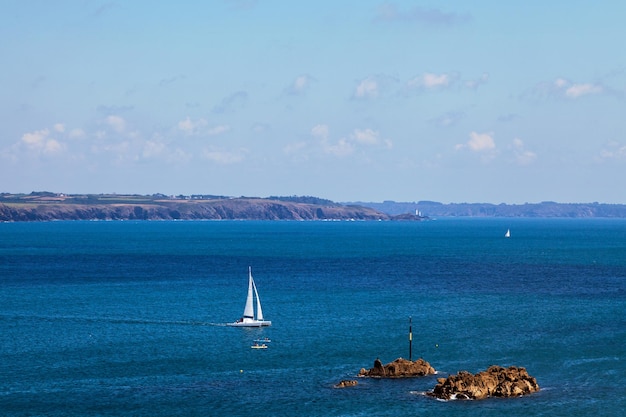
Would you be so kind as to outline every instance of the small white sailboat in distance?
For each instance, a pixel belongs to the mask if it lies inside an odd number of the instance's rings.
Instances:
[[[251,267],[249,267],[249,278],[247,298],[244,310],[243,317],[235,322],[226,324],[229,326],[240,327],[262,327],[271,326],[271,321],[264,320],[261,304],[257,289],[251,273]],[[254,313],[254,305],[256,301],[256,319]]]
[[[505,232],[505,237],[508,238],[510,238],[511,234],[510,233],[510,229],[507,229],[506,234]]]

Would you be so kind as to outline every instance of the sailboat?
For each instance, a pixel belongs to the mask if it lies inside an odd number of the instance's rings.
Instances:
[[[228,323],[229,326],[240,327],[260,327],[271,326],[271,321],[264,320],[261,304],[257,289],[252,276],[251,267],[249,267],[249,277],[247,298],[244,310],[243,317],[232,323]],[[254,313],[254,305],[256,301],[256,319]]]
[[[508,238],[510,238],[511,234],[510,233],[510,229],[507,229],[506,234],[505,232],[505,237]]]

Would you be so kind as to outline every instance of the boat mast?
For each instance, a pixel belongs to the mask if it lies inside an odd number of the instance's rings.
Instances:
[[[409,361],[412,361],[412,318],[410,315],[409,320]]]

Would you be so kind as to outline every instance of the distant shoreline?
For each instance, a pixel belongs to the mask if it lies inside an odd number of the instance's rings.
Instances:
[[[519,217],[542,218],[626,218],[626,205],[622,204],[590,203],[567,203],[547,202],[519,204],[463,203],[453,203],[445,204],[431,201],[403,202],[386,201],[379,203],[357,202],[353,203],[375,209],[392,216],[402,213],[413,212],[417,210],[422,214],[429,217]]]
[[[381,203],[371,202],[351,202],[337,203],[329,200],[308,196],[268,197],[235,197],[208,195],[168,196],[162,194],[144,195],[100,194],[67,194],[47,192],[33,192],[29,194],[0,193],[0,222],[29,221],[76,220],[299,220],[310,220],[419,221],[437,217],[582,218],[626,218],[626,205],[597,203],[566,203],[546,202],[517,205],[481,203],[454,203],[446,204],[430,201],[408,202],[385,201]]]

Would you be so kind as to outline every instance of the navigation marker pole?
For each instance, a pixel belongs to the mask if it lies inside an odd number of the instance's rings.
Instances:
[[[410,315],[409,320],[409,361],[412,361],[412,318]]]

